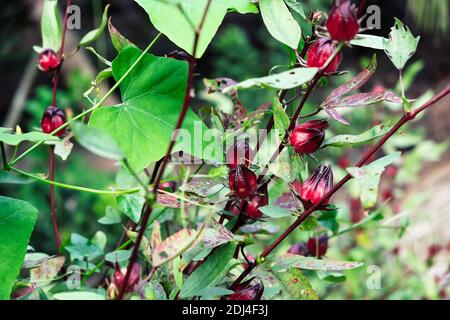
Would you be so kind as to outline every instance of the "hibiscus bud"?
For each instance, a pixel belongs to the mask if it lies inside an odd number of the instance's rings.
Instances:
[[[301,185],[300,192],[300,198],[306,209],[317,203],[322,198],[332,189],[333,185],[333,175],[332,170],[330,165],[322,165]],[[328,198],[322,203],[321,207],[325,207],[328,203]]]
[[[237,167],[237,165],[243,165],[248,166],[250,161],[251,155],[253,151],[247,142],[242,140],[234,144],[233,146],[229,147],[226,153],[226,163],[231,170]]]
[[[250,199],[247,203],[245,209],[245,215],[250,218],[253,219],[259,219],[263,217],[263,213],[259,210],[260,207],[267,206],[268,204],[268,197],[267,182],[259,187],[257,191]]]
[[[331,39],[324,38],[320,38],[310,47],[308,51],[307,62],[307,67],[313,67],[320,68],[325,65],[325,64],[332,55],[335,52],[336,48]],[[325,74],[330,74],[336,72],[341,62],[342,58],[342,53],[338,52],[329,64],[324,71]]]
[[[288,251],[288,253],[298,255],[305,256],[305,257],[310,255],[310,253],[307,244],[303,242],[302,242],[292,245],[291,247]]]
[[[262,283],[259,283],[255,285],[250,285],[251,280],[250,280],[243,283],[236,288],[235,293],[232,294],[227,297],[227,300],[261,300],[262,295],[264,290],[264,287]]]
[[[39,68],[40,70],[45,72],[49,72],[53,71],[59,67],[61,63],[61,59],[59,57],[52,49],[44,49],[39,55],[39,59],[38,57],[39,63]]]
[[[126,292],[131,292],[140,279],[140,275],[141,271],[140,265],[137,263],[135,263],[132,268],[131,273],[129,277],[127,286],[125,289]],[[125,280],[126,272],[127,272],[125,268],[124,269],[120,269],[118,265],[116,265],[115,270],[115,271],[112,278],[112,282],[116,287],[121,289],[123,287]]]
[[[49,106],[45,111],[41,120],[41,128],[44,133],[49,134],[57,129],[66,123],[66,117],[64,112],[58,108],[53,106]],[[56,133],[57,136],[62,137],[67,133],[67,129],[63,128]]]
[[[336,0],[329,14],[326,24],[327,29],[330,34],[331,38],[338,41],[349,41],[353,39],[359,31],[359,23],[357,17],[357,13],[354,5],[352,5],[350,0]]]
[[[308,240],[307,245],[309,251],[311,255],[312,256],[320,258],[326,254],[328,247],[328,235],[324,235],[318,238],[315,237]]]
[[[296,152],[300,154],[309,153],[313,153],[318,150],[322,143],[325,137],[325,131],[328,127],[328,122],[324,120],[312,120],[302,124],[296,126],[290,136],[290,142]]]
[[[253,194],[256,190],[257,186],[257,178],[254,172],[252,171],[244,165],[238,165],[235,169],[231,170],[229,174],[229,185],[230,189],[234,192],[234,194],[240,198],[244,198],[249,196]]]

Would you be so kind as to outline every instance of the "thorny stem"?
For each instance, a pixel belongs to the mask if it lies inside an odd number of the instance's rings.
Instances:
[[[100,101],[90,108],[74,117],[50,133],[50,135],[54,135],[61,130],[67,127],[75,121],[81,119],[92,112],[96,109],[100,107],[113,93],[127,77],[134,69],[139,63],[146,54],[158,41],[162,34],[160,32],[151,43],[147,47],[130,67],[124,74],[111,88],[104,96]],[[11,162],[9,166],[13,166],[22,160],[30,153],[35,149],[44,143],[47,140],[40,140],[33,145],[28,149],[21,154],[21,155]]]
[[[256,267],[258,263],[257,261],[262,261],[266,257],[285,239],[311,215],[315,211],[350,180],[352,179],[352,175],[348,174],[338,182],[329,192],[310,208],[302,213],[298,219],[270,245],[260,254],[258,259],[256,259],[254,263],[250,264],[236,280],[232,283],[231,288],[235,289],[245,278]],[[389,131],[383,138],[378,141],[374,146],[367,150],[360,160],[355,166],[360,167],[367,163],[372,156],[406,123],[413,120],[419,113],[432,106],[450,93],[450,86],[447,87],[426,103],[419,108],[403,115],[399,120]]]
[[[153,186],[153,192],[154,200],[156,199],[158,192],[158,188],[166,167],[169,161],[178,134],[190,105],[191,97],[190,93],[192,85],[196,62],[196,54],[200,35],[212,1],[213,0],[208,0],[203,15],[199,24],[195,31],[195,35],[192,55],[189,60],[189,69],[188,78],[185,96],[182,108],[166,154],[161,164]],[[152,203],[147,203],[145,211],[141,223],[141,227],[133,247],[131,256],[128,262],[127,272],[118,296],[118,300],[122,300],[124,296],[126,287],[127,287],[132,268],[137,259],[139,248],[151,214],[152,212]]]

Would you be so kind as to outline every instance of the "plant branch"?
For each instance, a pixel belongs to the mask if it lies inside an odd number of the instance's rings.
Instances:
[[[56,182],[51,179],[46,179],[37,175],[32,174],[13,167],[9,167],[9,169],[16,172],[20,174],[34,179],[40,182],[48,184],[52,186],[59,187],[72,190],[79,191],[96,194],[109,195],[118,195],[131,194],[136,193],[142,190],[142,188],[137,188],[121,190],[112,191],[106,190],[101,190],[84,187],[76,186],[58,182]]]
[[[349,174],[348,174],[338,182],[329,192],[310,208],[302,213],[297,220],[270,245],[260,254],[258,259],[247,267],[239,277],[235,280],[231,286],[232,289],[236,287],[257,265],[258,261],[262,261],[266,257],[288,236],[308,218],[311,214],[322,206],[328,199],[348,182],[353,177]],[[388,133],[366,152],[355,166],[357,167],[361,167],[366,164],[373,155],[406,123],[413,120],[419,113],[432,106],[450,93],[450,86],[447,87],[426,103],[419,108],[403,115],[395,125],[390,129]]]
[[[192,87],[193,77],[195,72],[196,58],[196,54],[200,35],[210,7],[212,0],[208,0],[199,25],[195,31],[195,34],[192,54],[189,60],[189,67],[187,84],[185,96],[181,111],[167,151],[162,161],[153,186],[153,199],[149,198],[150,200],[146,207],[141,223],[141,227],[133,247],[131,256],[129,260],[127,270],[122,287],[120,289],[118,299],[122,300],[124,296],[125,292],[133,266],[136,261],[141,242],[149,220],[152,210],[152,202],[155,201],[158,194],[158,188],[166,167],[170,159],[175,142],[180,128],[181,128],[190,105],[191,100],[191,96],[190,92]]]
[[[0,146],[2,157],[3,164],[3,168],[5,171],[8,167],[9,166],[8,163],[6,155],[6,151],[4,142],[0,142]]]

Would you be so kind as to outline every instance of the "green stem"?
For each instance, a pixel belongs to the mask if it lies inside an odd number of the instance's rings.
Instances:
[[[101,190],[83,187],[66,184],[48,180],[39,176],[29,173],[13,167],[10,167],[11,170],[16,172],[20,174],[34,179],[41,182],[58,187],[73,190],[91,193],[97,194],[110,195],[117,195],[132,194],[141,191],[141,188],[137,188],[122,190],[111,191],[107,190]]]
[[[77,120],[87,115],[102,105],[120,85],[125,79],[132,71],[142,59],[146,54],[158,41],[162,34],[160,32],[151,43],[147,47],[130,67],[124,74],[105,95],[100,101],[90,108],[74,117],[58,128],[49,134],[54,135],[62,129],[66,128],[72,123]],[[28,149],[13,161],[9,164],[12,166],[16,164],[20,161],[24,159],[27,155],[39,146],[43,144],[47,140],[40,140]]]

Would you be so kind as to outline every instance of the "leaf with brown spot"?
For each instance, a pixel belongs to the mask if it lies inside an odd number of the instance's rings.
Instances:
[[[322,106],[326,108],[345,95],[353,91],[358,89],[364,85],[373,75],[377,67],[376,55],[373,55],[372,59],[370,63],[367,68],[362,71],[356,76],[349,81],[340,86],[332,91],[322,104]]]
[[[41,263],[39,267],[30,270],[30,282],[35,283],[38,287],[42,287],[51,283],[63,266],[65,261],[65,257],[61,256],[57,256],[59,257],[54,257],[46,260]]]
[[[272,272],[278,280],[281,286],[282,296],[290,300],[318,300],[318,296],[312,287],[309,281],[299,269],[292,268],[285,272]]]
[[[195,243],[197,239],[199,234],[202,230],[198,231],[190,229],[183,229],[167,238],[157,246],[153,252],[152,259],[153,257],[153,267],[157,267],[172,260],[176,257],[180,255],[190,248]]]
[[[151,246],[152,250],[156,250],[154,249],[162,242],[161,233],[160,224],[156,219],[153,223],[153,226],[151,238]]]

